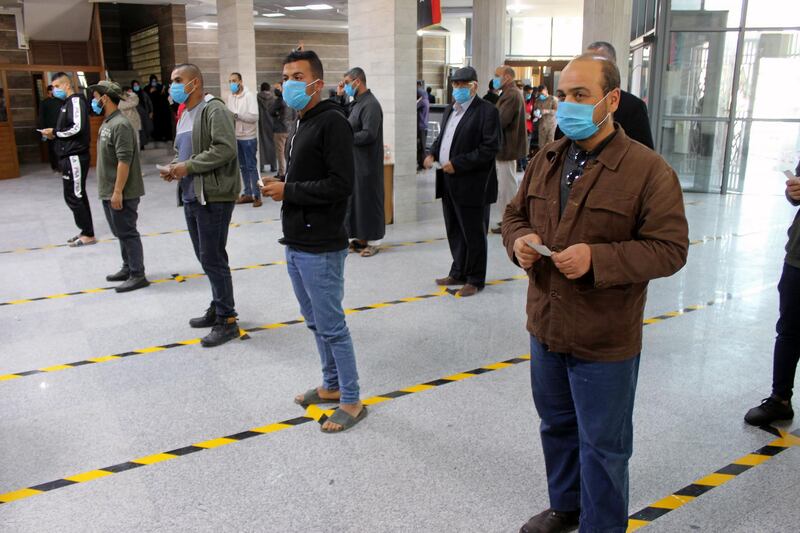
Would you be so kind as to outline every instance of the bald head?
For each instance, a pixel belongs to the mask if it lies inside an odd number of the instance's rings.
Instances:
[[[590,52],[579,55],[571,60],[567,68],[574,63],[582,62],[583,63],[593,63],[599,68],[600,84],[605,94],[615,89],[620,88],[620,75],[618,67],[613,60],[603,55]]]
[[[197,65],[190,63],[184,63],[176,66],[173,71],[171,77],[173,82],[183,83],[185,84],[195,79],[197,80],[198,86],[203,86],[203,78],[202,73]],[[180,78],[179,80],[175,78]]]

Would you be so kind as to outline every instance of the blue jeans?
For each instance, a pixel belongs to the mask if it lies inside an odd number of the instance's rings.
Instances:
[[[287,267],[294,291],[307,326],[314,334],[321,360],[323,377],[323,389],[341,392],[341,403],[351,404],[359,402],[359,389],[355,355],[352,340],[346,324],[342,303],[344,292],[344,264],[348,250],[323,253],[309,253],[287,246],[286,253]]]
[[[212,305],[215,309],[218,321],[222,322],[224,319],[236,316],[231,275],[226,248],[229,227],[234,206],[234,202],[208,202],[205,206],[196,201],[184,203],[184,212],[189,232],[196,256],[209,280],[212,290]]]
[[[632,416],[640,355],[620,362],[595,362],[577,358],[569,354],[551,352],[531,335],[531,378],[534,402],[541,420],[540,431],[545,460],[551,509],[567,512],[580,510],[580,529],[581,533],[598,532],[625,532],[627,528],[629,495],[628,480],[628,461],[632,454],[633,437]]]
[[[258,184],[259,175],[256,155],[258,139],[251,139],[249,140],[237,140],[238,159],[241,173],[244,185],[244,194],[252,196],[256,198],[261,198],[261,193]]]

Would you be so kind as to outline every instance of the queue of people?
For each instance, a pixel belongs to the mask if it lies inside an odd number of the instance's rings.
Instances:
[[[452,261],[447,275],[434,281],[438,286],[458,286],[457,297],[476,296],[486,285],[490,207],[495,203],[501,219],[498,229],[510,261],[528,274],[527,323],[534,407],[538,413],[550,505],[521,526],[521,533],[569,531],[626,531],[629,496],[628,464],[632,455],[632,417],[641,355],[645,295],[650,281],[675,274],[686,264],[689,240],[680,183],[674,170],[653,150],[642,102],[622,91],[613,48],[607,43],[594,43],[563,69],[554,98],[545,86],[517,88],[512,67],[499,65],[489,87],[497,102],[478,96],[480,81],[473,67],[459,68],[451,77],[453,103],[445,109],[440,132],[421,165],[434,169]],[[231,73],[228,104],[205,92],[202,71],[194,64],[177,65],[170,76],[169,98],[184,107],[175,129],[175,159],[159,169],[163,180],[176,183],[192,246],[211,286],[211,302],[203,314],[188,321],[191,327],[212,329],[201,341],[203,347],[219,346],[240,336],[226,245],[232,213],[244,194],[280,202],[287,271],[305,323],[314,336],[321,361],[322,384],[294,397],[297,405],[338,404],[340,408],[321,426],[324,433],[347,431],[364,420],[368,412],[361,400],[356,354],[343,307],[345,259],[350,251],[369,258],[377,253],[385,231],[383,204],[383,112],[377,96],[368,88],[366,71],[354,66],[338,80],[337,98],[322,99],[324,68],[315,52],[297,49],[284,58],[282,83],[263,86],[259,97],[243,88],[241,74]],[[98,140],[98,190],[109,227],[120,242],[121,270],[107,277],[123,292],[148,287],[136,218],[144,187],[139,159],[142,123],[136,124],[142,100],[153,99],[134,82],[129,89],[104,81],[90,87],[93,111],[104,116]],[[85,185],[89,151],[88,104],[63,72],[52,78],[53,96],[63,102],[54,126],[40,130],[52,142],[64,183],[64,197],[81,232],[69,241],[75,247],[96,243]],[[745,421],[756,426],[793,417],[791,399],[798,358],[798,310],[793,298],[799,285],[800,214],[792,225],[782,279],[772,395],[746,414]],[[257,165],[258,127],[267,113],[275,155],[262,154],[278,175],[263,178]],[[800,205],[800,178],[787,179],[786,197],[794,205]],[[520,185],[514,174],[519,160],[531,156]],[[418,106],[430,103],[423,88],[417,86]],[[538,150],[531,149],[536,130]]]

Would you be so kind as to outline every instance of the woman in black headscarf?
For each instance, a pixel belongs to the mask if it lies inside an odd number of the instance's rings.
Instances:
[[[149,79],[149,84],[145,90],[152,102],[153,110],[153,131],[152,136],[153,140],[165,142],[172,140],[172,126],[171,119],[172,115],[169,104],[165,87],[159,83],[156,75],[151,75]]]

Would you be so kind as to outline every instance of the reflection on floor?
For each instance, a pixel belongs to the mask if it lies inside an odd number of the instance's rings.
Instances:
[[[346,266],[348,321],[356,346],[363,392],[373,405],[367,422],[343,436],[322,435],[313,420],[324,413],[294,406],[291,396],[317,383],[320,374],[312,338],[302,323],[283,264],[278,205],[237,206],[228,245],[241,324],[252,338],[209,350],[197,346],[186,320],[206,308],[210,291],[193,254],[172,186],[157,179],[154,163],[169,159],[164,150],[144,152],[147,190],[139,212],[148,276],[161,283],[124,296],[108,290],[104,277],[119,266],[118,246],[112,241],[81,249],[56,247],[75,232],[57,177],[40,167],[25,169],[26,178],[0,182],[0,253],[0,275],[0,316],[4,331],[0,360],[0,494],[19,498],[0,506],[2,531],[367,531],[515,531],[529,516],[548,506],[537,418],[530,397],[524,310],[526,284],[495,236],[490,236],[489,279],[501,280],[474,298],[458,299],[437,289],[432,280],[446,273],[450,264],[439,202],[433,200],[433,175],[420,173],[418,223],[391,225],[384,242],[393,245],[371,259],[351,255]],[[635,420],[635,452],[631,467],[631,513],[642,510],[703,478],[776,440],[774,435],[743,425],[743,413],[768,394],[777,304],[776,284],[782,263],[785,232],[795,212],[780,196],[686,195],[692,245],[687,267],[676,276],[651,283]],[[789,448],[651,523],[650,531],[791,531],[800,521],[798,505],[800,450],[787,438]],[[89,186],[98,237],[110,237],[98,203],[93,172]]]

